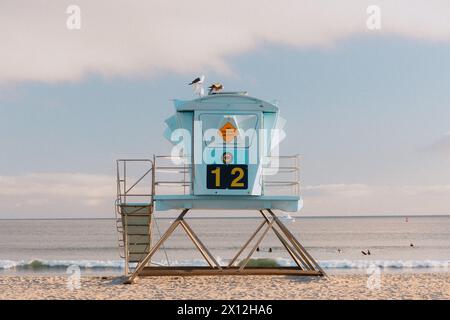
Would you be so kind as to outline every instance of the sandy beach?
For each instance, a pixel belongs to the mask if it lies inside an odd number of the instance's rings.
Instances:
[[[382,274],[379,288],[368,289],[367,284],[368,277],[364,274],[356,275],[332,275],[326,278],[271,276],[173,277],[152,277],[139,279],[135,285],[123,285],[118,277],[81,277],[80,288],[68,289],[68,278],[63,276],[0,276],[0,299],[290,299],[444,299],[450,299],[450,273],[441,273],[424,273]]]

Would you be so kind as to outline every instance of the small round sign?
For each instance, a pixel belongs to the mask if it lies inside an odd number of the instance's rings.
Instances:
[[[233,157],[231,153],[227,152],[224,152],[222,156],[222,160],[224,164],[229,164],[233,161]]]

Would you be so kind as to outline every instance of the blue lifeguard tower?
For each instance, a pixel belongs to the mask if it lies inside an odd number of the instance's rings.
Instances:
[[[188,101],[174,100],[175,114],[166,120],[167,127],[163,136],[174,145],[172,154],[167,156],[155,156],[151,159],[117,159],[117,196],[116,205],[117,223],[128,282],[132,282],[137,276],[172,275],[243,275],[247,274],[324,275],[323,270],[276,215],[274,210],[297,212],[303,206],[300,192],[298,156],[281,156],[276,152],[279,144],[284,137],[283,126],[277,105],[249,96],[245,92],[220,92]],[[193,209],[206,210],[210,213],[215,210],[257,210],[263,219],[255,231],[226,265],[220,265],[184,218]],[[210,266],[169,266],[153,265],[152,258],[179,225],[183,228]],[[270,230],[274,232],[295,263],[293,267],[246,267],[249,261],[263,239]],[[154,211],[177,210],[181,212],[157,241],[153,244],[153,217]],[[131,167],[137,167],[145,167],[142,173],[130,178]],[[241,260],[241,255],[248,247],[250,252]]]

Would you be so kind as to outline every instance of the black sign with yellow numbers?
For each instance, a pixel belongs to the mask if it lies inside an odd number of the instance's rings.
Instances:
[[[207,165],[207,189],[248,189],[248,165],[231,165],[219,164],[217,165]]]

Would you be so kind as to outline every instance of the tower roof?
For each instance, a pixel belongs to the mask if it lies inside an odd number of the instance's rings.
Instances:
[[[248,96],[245,92],[223,92],[209,95],[192,100],[174,100],[174,104],[177,111],[213,110],[215,108],[222,110],[256,111],[271,112],[277,112],[278,108],[275,104],[253,97]]]

